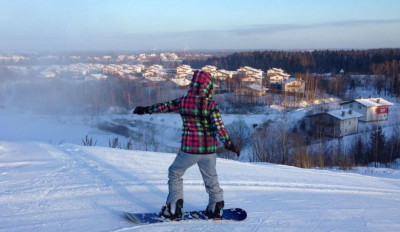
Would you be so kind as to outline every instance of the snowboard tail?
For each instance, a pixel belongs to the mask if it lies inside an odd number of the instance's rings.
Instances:
[[[126,217],[130,220],[137,224],[151,224],[156,223],[171,222],[171,220],[163,217],[156,213],[133,213],[125,212]],[[232,208],[230,209],[224,209],[223,214],[222,221],[242,221],[247,218],[247,214],[245,210],[238,208]],[[210,220],[206,214],[205,209],[200,211],[189,211],[184,213],[181,219],[182,221],[191,220]]]

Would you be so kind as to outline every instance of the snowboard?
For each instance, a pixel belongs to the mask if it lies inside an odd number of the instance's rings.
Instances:
[[[171,222],[171,220],[163,217],[156,213],[133,213],[125,212],[125,216],[130,220],[137,224],[151,224],[156,223]],[[223,209],[223,216],[221,221],[242,221],[246,219],[247,215],[246,211],[240,208],[232,208],[228,209]],[[192,211],[184,212],[181,221],[194,220],[212,220],[207,217],[204,209],[200,211]]]

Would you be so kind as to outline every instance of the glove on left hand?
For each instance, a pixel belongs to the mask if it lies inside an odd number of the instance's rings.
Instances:
[[[238,157],[240,156],[240,152],[239,148],[232,143],[227,147],[225,147],[229,150],[231,150],[231,151],[236,153]]]

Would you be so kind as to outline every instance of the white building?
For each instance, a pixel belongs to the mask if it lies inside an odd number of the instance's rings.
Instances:
[[[217,71],[217,67],[209,65],[207,65],[203,67],[202,70],[211,74]]]
[[[358,133],[358,122],[359,118],[363,116],[363,115],[359,113],[352,110],[336,110],[308,116],[311,120],[311,125],[316,130],[315,133],[321,133],[326,136],[333,137],[343,137],[349,135]]]
[[[269,81],[270,85],[276,84],[281,82],[286,81],[290,79],[290,74],[283,73],[281,74],[275,74],[271,76],[267,76],[269,77]]]
[[[191,78],[193,74],[193,70],[192,70],[191,66],[187,65],[181,65],[177,67],[176,72],[176,78]]]
[[[243,66],[245,67],[242,67],[237,70],[237,74],[239,75],[240,79],[240,81],[246,85],[255,84],[257,84],[261,86],[264,78],[263,76],[263,72],[261,69],[257,69],[247,66]]]
[[[136,64],[137,65],[132,65],[128,67],[128,69],[134,71],[132,72],[141,73],[145,68],[145,66],[144,65]]]
[[[269,84],[271,85],[280,83],[284,81],[286,81],[290,79],[290,74],[285,73],[283,69],[276,68],[272,68],[267,71],[267,75],[269,79]]]
[[[360,121],[368,122],[373,121],[379,121],[386,120],[388,119],[389,107],[393,105],[394,104],[382,98],[376,98],[370,97],[370,98],[363,99],[365,98],[356,99],[346,102],[340,104],[344,107],[342,108],[353,110],[363,115],[360,119]]]
[[[267,71],[267,75],[269,79],[269,84],[271,85],[278,84],[284,81],[286,81],[290,79],[290,74],[285,73],[283,69],[276,68],[272,68]]]
[[[41,76],[47,78],[52,78],[56,77],[56,73],[55,73],[51,71],[46,71],[48,70],[40,72]]]
[[[286,92],[299,93],[304,93],[305,91],[305,81],[293,78],[291,78],[289,79],[281,82],[282,87],[282,91]]]
[[[152,81],[165,81],[167,76],[167,70],[164,70],[162,65],[152,65],[142,74],[147,80]]]
[[[247,66],[243,66],[245,67],[242,67],[237,70],[239,74],[246,76],[261,76],[263,75],[263,71],[261,69],[257,69]]]
[[[235,89],[235,95],[247,96],[254,97],[261,97],[266,95],[268,89],[261,85],[257,84],[247,84],[249,85],[244,85],[243,87]]]
[[[229,71],[222,69],[218,70],[217,70],[213,76],[214,77],[220,80],[223,80],[230,79],[238,72],[233,71]]]
[[[270,76],[271,76],[284,73],[284,70],[279,68],[272,68],[268,70],[267,71],[267,75]]]
[[[349,110],[348,111],[342,110],[334,110],[336,111],[331,111],[327,113],[329,116],[329,122],[333,123],[335,127],[331,128],[330,134],[334,137],[342,137],[347,135],[356,134],[358,133],[358,122],[359,118],[363,116],[363,115],[355,111]]]
[[[137,59],[139,61],[146,61],[147,59],[147,58],[146,54],[143,53],[139,55]]]

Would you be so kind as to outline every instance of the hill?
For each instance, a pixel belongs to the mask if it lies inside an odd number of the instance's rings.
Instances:
[[[400,231],[400,180],[396,176],[390,175],[369,176],[353,173],[311,169],[301,169],[279,165],[248,163],[219,159],[217,165],[221,185],[225,192],[226,207],[241,207],[248,211],[248,219],[241,223],[203,221],[178,222],[144,226],[136,226],[122,217],[122,211],[143,212],[157,212],[164,202],[167,195],[167,169],[174,158],[174,154],[114,149],[98,147],[86,147],[68,144],[62,145],[53,145],[36,142],[0,142],[0,231],[7,231]],[[208,200],[198,168],[193,166],[184,176],[185,192],[185,210],[204,209]]]

